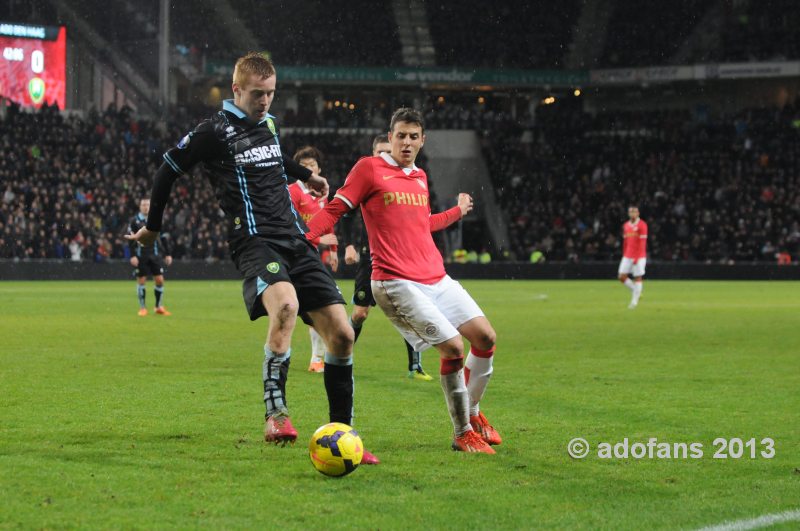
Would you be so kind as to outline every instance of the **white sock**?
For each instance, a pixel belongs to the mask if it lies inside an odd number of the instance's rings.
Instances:
[[[312,351],[311,360],[312,362],[316,362],[323,361],[326,349],[324,341],[317,331],[313,327],[309,327],[310,338],[311,342],[311,353]]]
[[[472,429],[469,420],[469,400],[468,393],[464,379],[464,370],[462,369],[454,373],[444,375],[440,375],[440,381],[446,400],[448,409],[454,428],[455,434],[457,437],[462,435]]]
[[[487,357],[479,357],[475,355],[471,351],[467,357],[465,365],[469,375],[467,386],[469,397],[470,416],[477,416],[479,412],[479,403],[483,396],[493,371],[493,356]]]
[[[633,293],[632,302],[634,304],[638,304],[643,288],[643,282],[636,282],[635,285]]]
[[[629,278],[627,278],[624,283],[625,287],[626,287],[632,292],[636,291],[635,290],[635,283]]]

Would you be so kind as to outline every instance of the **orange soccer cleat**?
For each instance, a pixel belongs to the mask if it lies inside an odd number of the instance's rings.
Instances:
[[[280,413],[266,418],[265,431],[264,437],[265,441],[277,444],[282,443],[283,447],[288,442],[293,444],[296,440],[298,434],[295,428],[294,428],[288,415]]]
[[[138,316],[143,317],[148,315],[148,312],[146,308],[140,308],[140,309],[138,312]]]
[[[455,437],[452,444],[452,449],[458,451],[476,453],[494,454],[496,453],[478,433],[472,430],[469,430],[461,436]]]
[[[308,370],[309,372],[320,373],[324,373],[324,361],[320,360],[321,361],[311,361]]]
[[[499,434],[490,424],[481,411],[477,416],[470,416],[470,423],[474,431],[478,433],[482,437],[484,441],[491,445],[498,445],[502,443],[502,439]]]
[[[161,306],[155,309],[155,313],[161,315],[169,316],[172,315],[165,307]]]

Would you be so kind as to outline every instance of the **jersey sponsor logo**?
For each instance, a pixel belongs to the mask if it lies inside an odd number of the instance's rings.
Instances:
[[[389,206],[391,204],[427,207],[428,203],[428,196],[425,194],[405,192],[384,192],[383,197],[385,206]]]
[[[277,136],[276,128],[274,122],[271,118],[267,118],[267,125],[271,133],[275,136]]]
[[[185,149],[189,145],[191,138],[192,134],[190,133],[189,133],[181,139],[177,145],[178,150],[179,149]]]
[[[249,149],[241,153],[237,153],[234,158],[235,164],[240,165],[255,163],[274,158],[281,157],[280,145],[275,145],[261,146]]]
[[[272,262],[266,265],[266,270],[271,273],[274,274],[278,272],[280,268],[280,266],[278,262]]]
[[[383,180],[388,180],[393,178],[395,176],[391,175],[384,175],[383,178]]]

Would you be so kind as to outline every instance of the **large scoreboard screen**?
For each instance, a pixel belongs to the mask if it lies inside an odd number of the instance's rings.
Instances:
[[[0,94],[22,105],[38,107],[45,103],[49,105],[57,105],[59,109],[64,109],[66,101],[66,27],[39,26],[0,22]]]

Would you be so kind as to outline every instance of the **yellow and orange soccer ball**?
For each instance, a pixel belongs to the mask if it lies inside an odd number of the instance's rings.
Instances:
[[[309,447],[310,458],[313,465],[318,471],[327,476],[338,477],[347,475],[355,470],[361,462],[363,455],[363,444],[359,435],[351,426],[341,423],[329,423],[317,429],[310,440]]]

